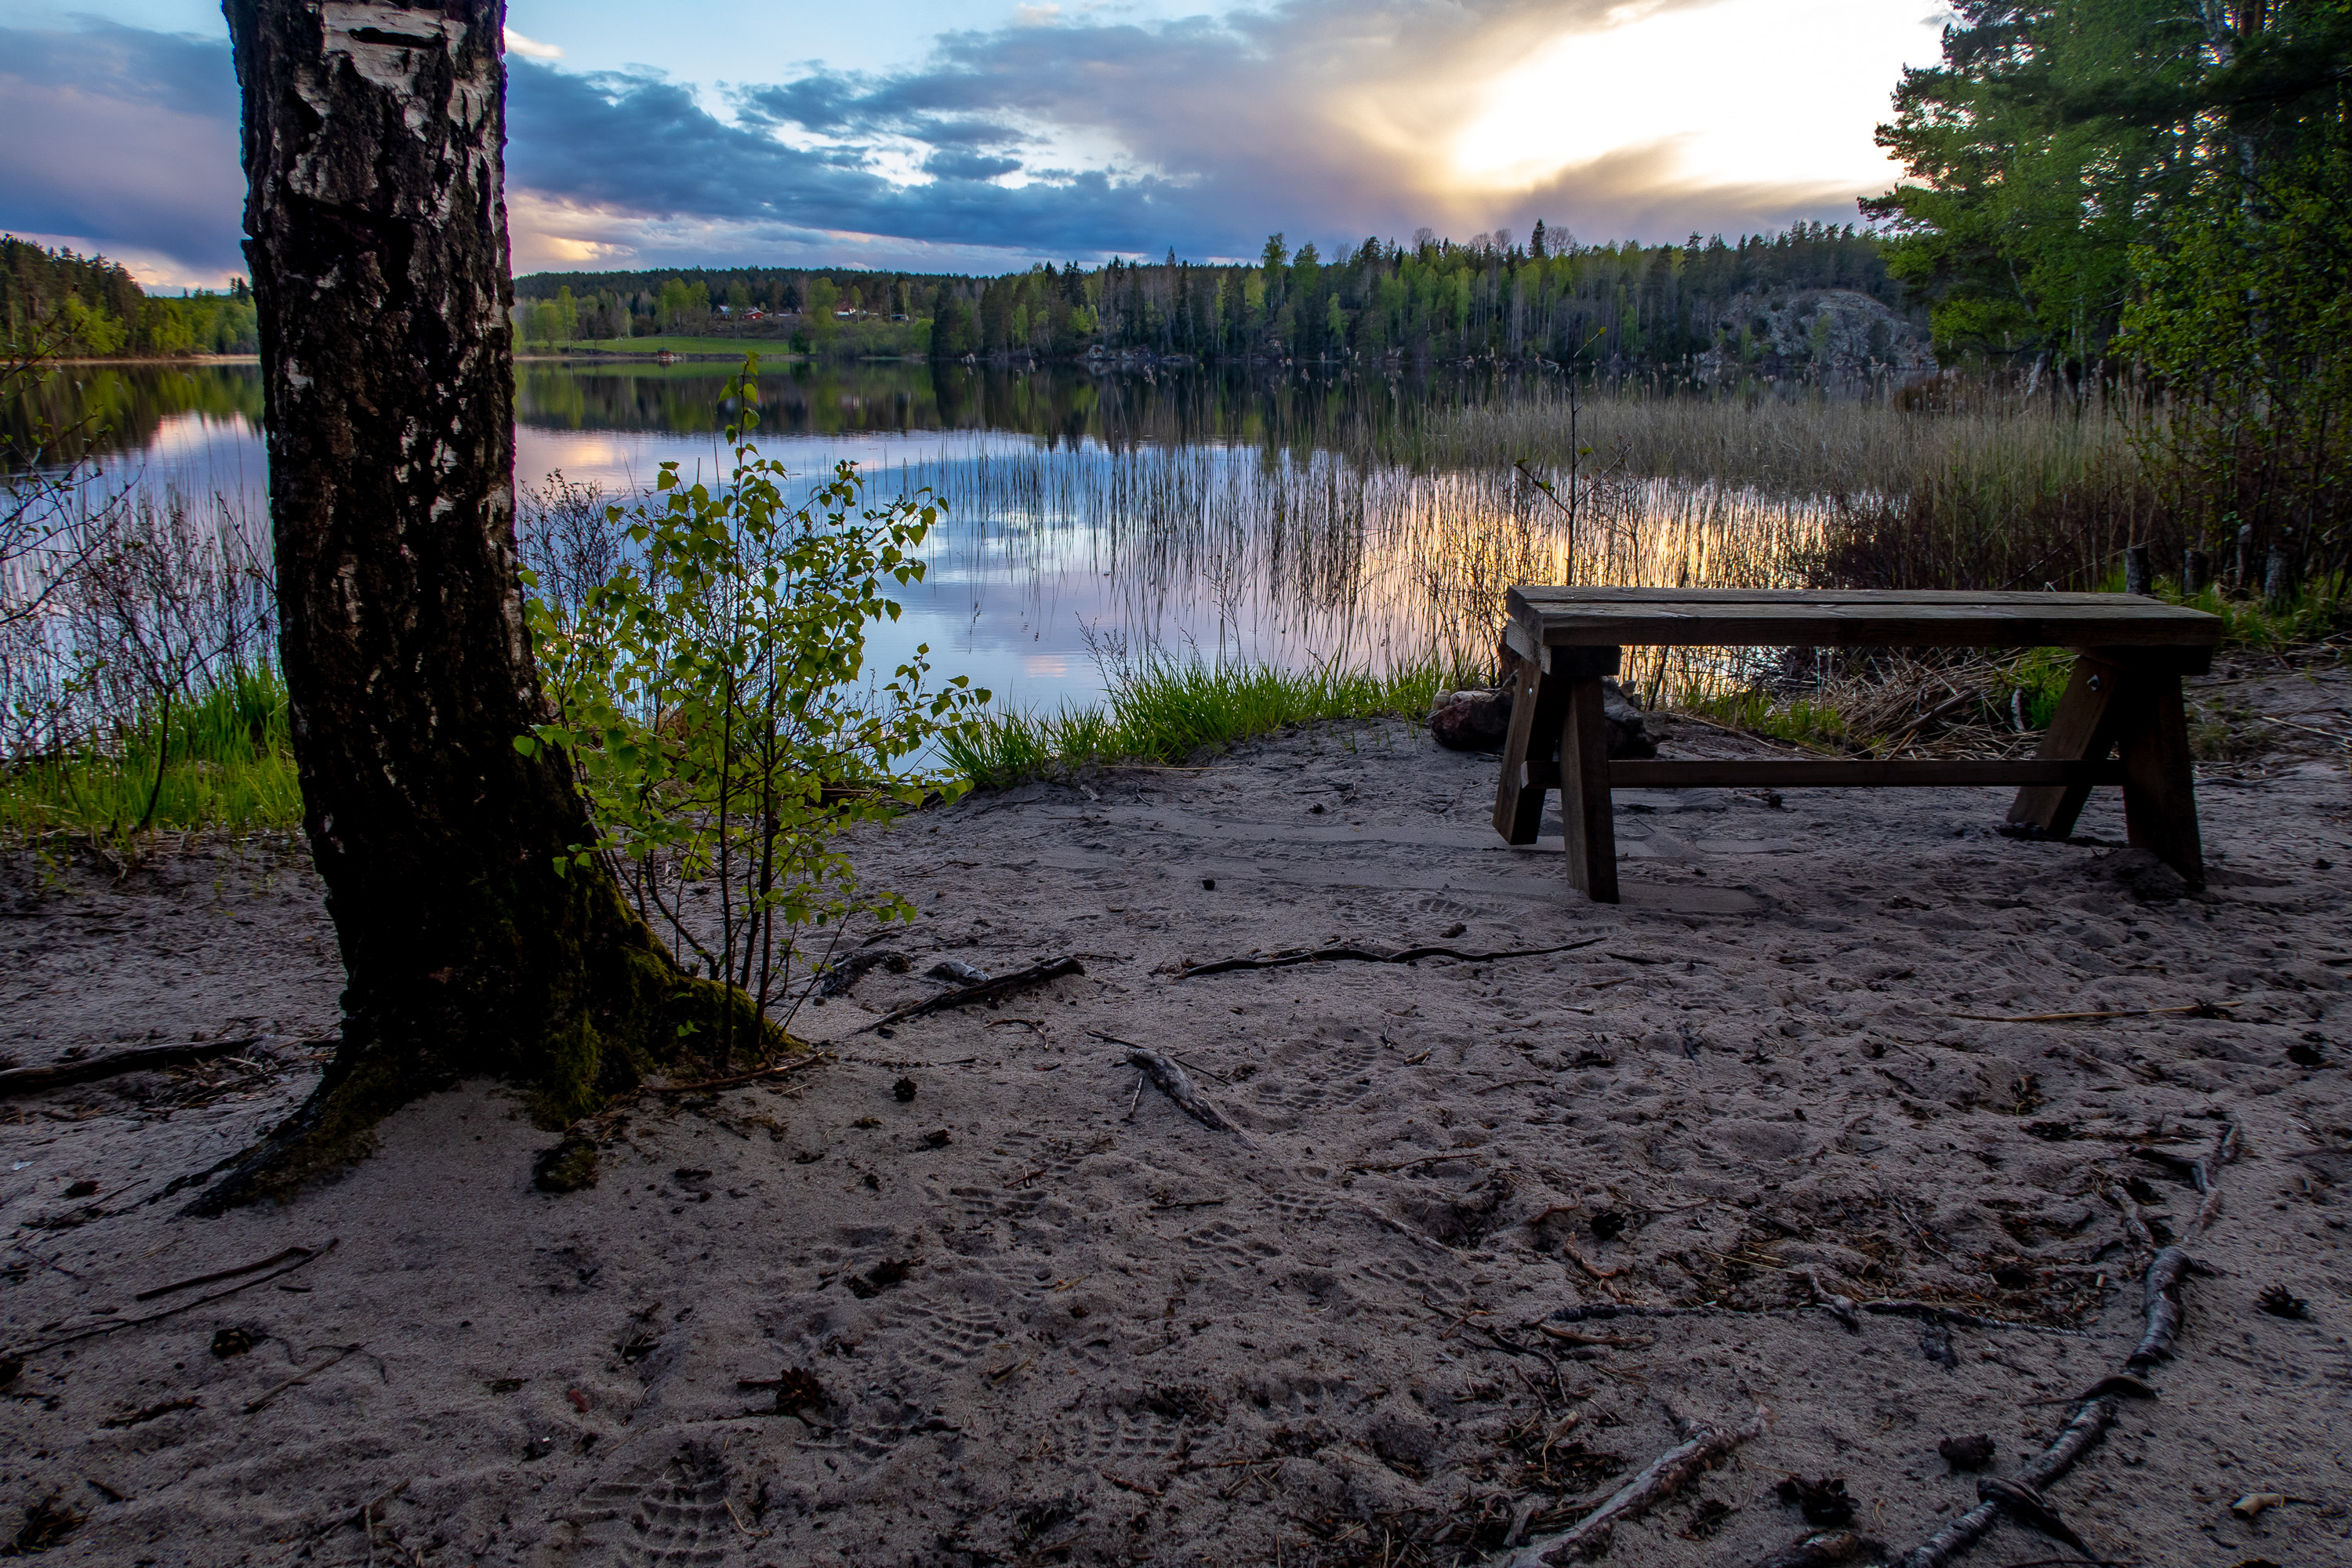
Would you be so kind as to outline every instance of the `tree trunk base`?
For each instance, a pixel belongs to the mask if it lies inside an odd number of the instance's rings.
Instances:
[[[691,1061],[705,1063],[722,1037],[732,1041],[730,1058],[764,1062],[807,1048],[772,1021],[759,1018],[743,991],[684,973],[606,883],[620,936],[575,967],[585,986],[547,985],[541,995],[578,998],[572,1005],[547,1007],[536,1039],[522,1051],[508,1050],[504,1079],[520,1089],[536,1124],[553,1130],[566,1127],[637,1086],[647,1073]],[[286,1201],[306,1186],[332,1178],[375,1151],[378,1123],[410,1100],[482,1074],[486,1055],[478,1040],[454,1037],[448,1017],[346,1021],[344,1038],[321,1081],[298,1109],[256,1144],[197,1178],[207,1189],[181,1212],[207,1217],[263,1200]]]

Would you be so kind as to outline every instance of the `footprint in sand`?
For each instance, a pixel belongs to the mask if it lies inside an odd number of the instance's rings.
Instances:
[[[1150,1412],[1097,1412],[1091,1413],[1072,1437],[1070,1445],[1082,1463],[1096,1465],[1124,1461],[1150,1461],[1172,1458],[1184,1448],[1183,1423]]]
[[[947,1370],[958,1370],[971,1363],[1002,1338],[1004,1325],[993,1316],[977,1312],[936,1311],[914,1307],[906,1313],[903,1331],[911,1342],[897,1355],[905,1361]]]
[[[584,1545],[604,1546],[611,1554],[607,1559],[638,1568],[672,1568],[724,1562],[738,1533],[727,1506],[729,1480],[724,1460],[700,1445],[691,1445],[667,1462],[654,1474],[596,1484],[585,1494],[583,1510],[575,1517],[585,1529]]]

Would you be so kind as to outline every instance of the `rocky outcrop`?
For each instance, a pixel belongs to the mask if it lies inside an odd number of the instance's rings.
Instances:
[[[1716,345],[1696,357],[1697,368],[1709,380],[1743,373],[1861,374],[1883,371],[1916,371],[1935,368],[1925,325],[1869,295],[1850,289],[1763,290],[1732,297],[1715,324]]]

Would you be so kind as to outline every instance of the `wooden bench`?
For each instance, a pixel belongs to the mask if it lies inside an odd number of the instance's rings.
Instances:
[[[2149,849],[2197,887],[2204,879],[2180,678],[2207,671],[2222,626],[2218,617],[2141,597],[2102,594],[1643,589],[1524,586],[1510,589],[1505,642],[1520,658],[1495,816],[1496,829],[1512,845],[1537,842],[1548,788],[1559,788],[1570,883],[1595,901],[1619,901],[1612,788],[2015,785],[2009,820],[2055,837],[2070,834],[2093,786],[2121,784],[2130,844]],[[1623,647],[2074,647],[2078,654],[2066,689],[2033,759],[2011,761],[1610,760],[1601,679],[1618,673]]]

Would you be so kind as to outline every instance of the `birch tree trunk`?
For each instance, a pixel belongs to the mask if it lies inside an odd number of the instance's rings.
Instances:
[[[367,1152],[377,1121],[410,1098],[468,1076],[500,1075],[526,1084],[540,1119],[560,1125],[675,1049],[679,1025],[723,1005],[719,988],[679,973],[599,866],[556,874],[556,860],[593,834],[564,757],[519,754],[513,740],[546,716],[521,608],[513,541],[511,300],[503,200],[503,0],[423,4],[226,0],[244,108],[247,251],[259,314],[283,661],[310,840],[348,972],[342,1039],[318,1090],[197,1205],[212,1209],[290,1187]]]

